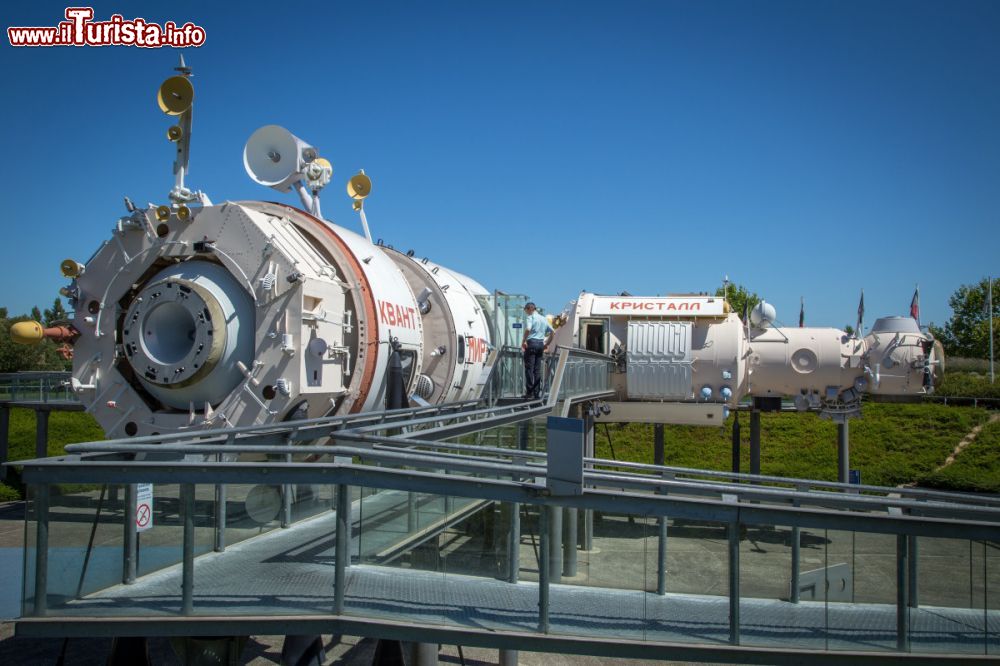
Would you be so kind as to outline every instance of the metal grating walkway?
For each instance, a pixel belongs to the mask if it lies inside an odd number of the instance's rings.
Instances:
[[[334,603],[334,513],[330,512],[283,530],[276,530],[230,547],[223,553],[209,553],[197,559],[195,569],[195,615],[301,615],[330,613]],[[538,585],[530,581],[513,584],[489,578],[378,566],[356,565],[349,568],[345,610],[348,615],[507,632],[535,631],[538,623]],[[729,638],[728,599],[723,597],[681,594],[657,595],[649,592],[554,584],[550,588],[550,633],[585,637],[725,645]],[[741,600],[741,645],[842,650],[894,650],[896,646],[896,607],[880,604],[802,602],[798,604],[766,599]],[[982,654],[1000,652],[1000,611],[923,607],[910,610],[911,649],[915,652]],[[144,616],[175,616],[181,612],[181,565],[176,565],[144,577],[131,585],[119,585],[59,607],[61,616],[106,617],[133,614]]]

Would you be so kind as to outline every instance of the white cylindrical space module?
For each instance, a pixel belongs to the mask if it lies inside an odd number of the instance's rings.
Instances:
[[[943,352],[930,335],[921,332],[911,317],[889,317],[878,319],[866,337],[856,337],[834,328],[787,328],[775,326],[773,306],[762,302],[744,323],[722,298],[699,295],[658,297],[602,296],[585,292],[564,311],[566,324],[557,330],[555,343],[612,355],[618,362],[613,384],[619,401],[717,403],[732,406],[747,396],[778,399],[790,395],[800,409],[820,408],[833,412],[852,412],[863,394],[913,396],[929,393],[942,372]]]
[[[371,410],[384,408],[388,359],[394,348],[401,357],[407,393],[435,403],[477,396],[492,338],[489,294],[476,282],[436,264],[371,243],[358,234],[288,206],[258,202],[228,202],[219,206],[149,209],[122,219],[112,236],[81,269],[70,288],[76,299],[73,387],[111,438],[223,425],[246,425],[290,418]]]

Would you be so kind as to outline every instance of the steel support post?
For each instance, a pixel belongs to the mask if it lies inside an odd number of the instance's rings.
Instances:
[[[550,512],[549,507],[542,505],[539,507],[539,552],[538,561],[539,573],[538,577],[539,595],[538,605],[539,609],[539,633],[549,633],[549,597],[550,551],[551,547],[550,530]]]
[[[50,412],[48,408],[35,410],[36,418],[36,439],[35,454],[36,458],[47,458],[48,430]]]
[[[292,519],[292,513],[291,509],[292,501],[292,485],[288,484],[282,485],[281,496],[282,505],[280,527],[285,528],[291,527]],[[285,454],[285,463],[292,463],[292,458],[291,454]]]
[[[593,550],[594,512],[590,508],[583,511],[583,537],[582,550],[589,552]],[[592,416],[586,416],[584,423],[584,455],[591,458],[595,457],[595,424]],[[584,466],[588,469],[592,469],[592,465],[588,464]]]
[[[336,524],[335,547],[335,571],[334,594],[335,598],[334,609],[335,614],[342,615],[344,611],[345,599],[346,568],[349,566],[351,529],[350,487],[345,484],[337,484],[336,489]]]
[[[508,562],[507,581],[511,583],[517,583],[519,578],[521,529],[520,520],[520,503],[507,503],[505,506],[510,513],[508,522],[509,528],[507,545],[508,549]]]
[[[666,594],[666,566],[667,544],[667,516],[660,516],[657,519],[658,529],[657,572],[657,594],[662,595]],[[654,424],[654,464],[661,466],[665,464],[664,429],[663,424]]]
[[[902,652],[909,652],[909,617],[908,584],[909,554],[908,550],[909,538],[905,535],[897,535],[897,569],[896,573],[897,593],[897,649]]]
[[[0,405],[0,464],[7,462],[9,451],[9,423],[10,411],[8,405]],[[0,480],[5,480],[7,475],[7,468],[0,465]]]
[[[215,537],[214,550],[217,552],[224,552],[226,547],[227,500],[226,485],[220,484],[215,486],[215,504],[216,508],[215,515],[216,519],[215,530]],[[221,453],[219,457],[221,463]]]
[[[741,439],[741,429],[738,412],[734,412],[734,419],[732,427],[732,458],[731,467],[734,474],[740,473],[740,469],[741,463],[740,459]]]
[[[411,533],[416,529],[417,519],[415,498],[415,494],[412,492],[407,492],[407,532]],[[446,508],[446,514],[447,512],[447,506]]]
[[[547,521],[549,544],[549,562],[548,566],[550,582],[561,584],[562,558],[562,536],[563,508],[558,506],[546,506],[542,508],[547,514]]]
[[[182,614],[187,615],[193,614],[194,558],[194,550],[195,532],[194,528],[195,506],[195,485],[186,483],[180,485],[180,491],[182,507],[183,529],[182,587]]]
[[[799,603],[800,599],[800,570],[801,548],[801,536],[799,527],[792,527],[791,567],[790,598],[791,603]]]
[[[445,515],[450,515],[454,509],[454,497],[451,495],[444,495]],[[444,469],[444,474],[446,475],[450,474],[450,470]]]
[[[123,553],[123,567],[122,580],[123,584],[133,584],[136,578],[137,562],[138,535],[136,522],[137,484],[126,484],[124,496],[123,519],[124,544]]]
[[[849,427],[847,419],[837,425],[838,441],[838,481],[841,483],[849,483]]]
[[[918,588],[918,561],[919,557],[918,542],[918,537],[914,536],[908,536],[908,542],[909,555],[908,560],[908,607],[915,608],[919,607]]]
[[[729,592],[729,613],[730,633],[729,642],[733,645],[740,645],[740,554],[739,550],[740,542],[740,527],[739,522],[733,522],[728,525],[728,554]]]
[[[34,511],[36,523],[34,589],[34,607],[33,616],[44,616],[47,612],[47,587],[48,565],[49,535],[49,511],[50,489],[48,485],[40,484],[35,486],[34,505]]]
[[[407,643],[406,645],[409,658],[406,662],[411,666],[436,666],[438,663],[438,657],[439,647],[437,643]]]
[[[658,543],[657,566],[657,594],[662,595],[666,595],[666,584],[667,572],[666,568],[668,525],[666,516],[660,516],[658,519]]]
[[[761,450],[760,433],[760,411],[754,408],[750,413],[750,473],[756,475],[760,475],[760,454]]]
[[[500,649],[499,652],[498,666],[517,666],[518,662],[518,651],[514,650]]]
[[[654,464],[662,467],[665,463],[664,436],[664,424],[654,424]]]
[[[562,575],[568,577],[574,577],[577,573],[578,519],[578,510],[575,508],[565,508],[563,518],[563,529],[562,540],[563,550]]]

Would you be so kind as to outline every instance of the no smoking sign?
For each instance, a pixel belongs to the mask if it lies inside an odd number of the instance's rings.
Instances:
[[[140,532],[147,530],[153,527],[153,484],[137,484],[135,515],[135,522],[137,531]]]

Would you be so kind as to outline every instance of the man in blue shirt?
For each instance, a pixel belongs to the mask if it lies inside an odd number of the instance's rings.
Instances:
[[[524,338],[521,346],[524,358],[526,387],[524,399],[537,399],[541,398],[542,380],[542,359],[553,334],[553,329],[548,323],[545,317],[537,313],[535,304],[529,301],[525,306]]]

